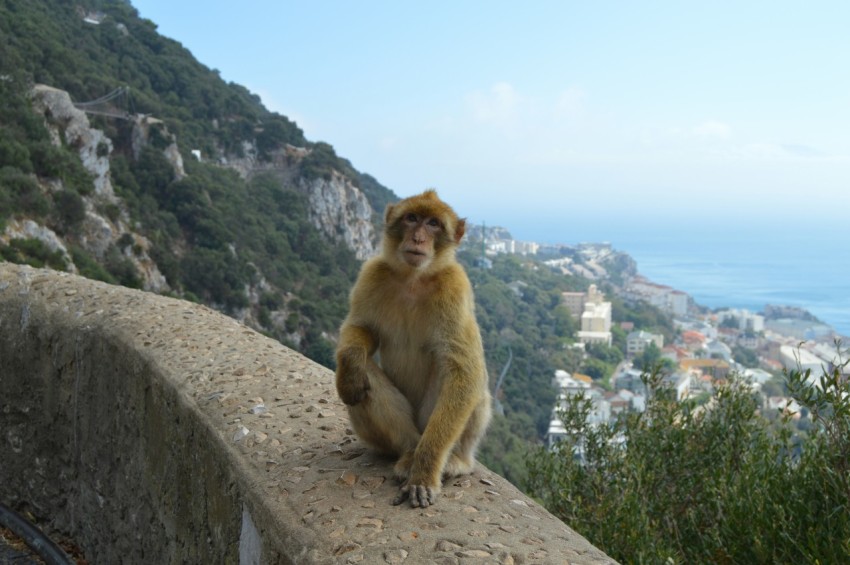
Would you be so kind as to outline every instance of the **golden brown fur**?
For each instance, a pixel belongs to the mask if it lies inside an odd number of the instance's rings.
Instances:
[[[475,450],[490,420],[490,397],[480,333],[475,319],[473,293],[468,279],[454,253],[464,233],[465,222],[431,190],[387,207],[382,253],[364,264],[351,294],[350,311],[342,326],[338,348],[336,382],[339,395],[347,405],[352,424],[358,435],[377,450],[399,458],[394,469],[403,483],[395,504],[409,498],[411,505],[425,507],[437,501],[442,477],[469,473],[473,468]]]

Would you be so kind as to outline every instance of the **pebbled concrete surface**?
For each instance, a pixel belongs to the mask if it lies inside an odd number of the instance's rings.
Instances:
[[[68,274],[0,262],[0,438],[4,463],[0,468],[0,497],[10,505],[27,505],[37,516],[51,516],[53,529],[76,539],[91,562],[340,563],[518,563],[613,564],[611,559],[496,474],[480,466],[473,475],[446,483],[438,504],[423,510],[389,504],[397,492],[389,461],[377,457],[352,435],[343,406],[336,397],[331,371],[205,306],[96,282]]]

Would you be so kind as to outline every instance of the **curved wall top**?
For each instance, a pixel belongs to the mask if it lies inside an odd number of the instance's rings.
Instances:
[[[390,505],[396,491],[390,462],[374,455],[351,434],[344,409],[334,392],[332,372],[227,317],[199,305],[51,271],[0,262],[0,499],[14,507],[28,509],[55,529],[73,537],[93,563],[609,563],[613,561],[502,478],[480,466],[473,475],[447,482],[437,505],[422,510]]]

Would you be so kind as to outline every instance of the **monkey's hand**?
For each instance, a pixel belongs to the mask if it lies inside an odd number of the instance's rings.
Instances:
[[[417,484],[412,481],[408,481],[400,489],[396,497],[393,501],[393,505],[398,505],[409,499],[411,507],[418,507],[425,508],[436,503],[441,487],[439,484],[429,486],[422,484]]]
[[[347,405],[353,406],[358,404],[365,399],[370,388],[369,381],[365,367],[356,365],[341,366],[337,371],[336,381],[338,394],[343,402]]]

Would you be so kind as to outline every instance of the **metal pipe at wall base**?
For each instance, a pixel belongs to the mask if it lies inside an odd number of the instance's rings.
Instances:
[[[0,502],[0,525],[8,529],[18,536],[42,559],[49,565],[75,565],[74,561],[57,545],[37,527],[4,504]]]

